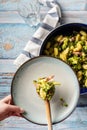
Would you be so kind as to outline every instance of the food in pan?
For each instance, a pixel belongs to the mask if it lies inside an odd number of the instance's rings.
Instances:
[[[43,54],[46,55],[52,56],[58,58],[59,58],[67,63],[72,67],[76,74],[78,78],[80,85],[80,86],[85,87],[87,87],[87,33],[84,31],[82,30],[78,32],[74,31],[72,35],[59,35],[51,38],[47,43],[45,47],[44,52]]]

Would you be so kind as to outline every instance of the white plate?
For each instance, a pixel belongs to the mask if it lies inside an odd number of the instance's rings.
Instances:
[[[63,120],[69,116],[75,108],[77,104],[79,97],[79,84],[76,76],[73,70],[64,62],[58,59],[50,57],[45,56],[41,56],[30,60],[23,64],[16,72],[12,82],[11,91],[12,96],[14,104],[15,104],[21,107],[25,110],[25,113],[23,115],[26,119],[34,123],[41,124],[47,124],[45,112],[45,106],[44,101],[40,98],[36,92],[36,89],[33,83],[33,80],[37,80],[39,77],[43,77],[53,75],[55,75],[55,81],[58,81],[61,85],[56,87],[56,90],[54,95],[50,103],[51,105],[52,122],[55,123],[57,123]],[[65,107],[61,105],[60,100],[61,96],[65,100],[68,105],[68,107]]]

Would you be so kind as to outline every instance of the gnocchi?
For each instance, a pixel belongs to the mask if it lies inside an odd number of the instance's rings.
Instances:
[[[74,31],[72,35],[68,35],[64,36],[65,35],[59,35],[51,38],[47,43],[43,53],[45,55],[52,56],[58,58],[59,58],[64,61],[72,67],[76,74],[80,84],[80,86],[85,87],[87,87],[87,32],[86,32],[82,30],[78,32]]]

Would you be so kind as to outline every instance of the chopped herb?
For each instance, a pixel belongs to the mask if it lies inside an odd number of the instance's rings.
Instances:
[[[64,99],[62,98],[60,98],[61,104],[63,106],[68,107],[68,105]]]

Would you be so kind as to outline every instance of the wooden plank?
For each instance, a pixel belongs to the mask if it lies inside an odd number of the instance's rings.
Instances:
[[[0,11],[0,23],[24,23],[25,25],[25,22],[23,18],[21,17],[17,11]]]
[[[10,93],[10,87],[6,85],[2,85],[2,87],[0,87],[0,94],[3,93]]]
[[[60,5],[63,11],[64,10],[85,10],[86,6],[87,2],[86,4],[86,0],[69,0],[68,2],[64,0],[57,0]],[[21,0],[0,0],[0,10],[17,10],[18,8],[18,3],[22,1],[23,0],[19,1]],[[25,2],[30,0],[24,0]]]
[[[11,93],[11,89],[10,85],[0,85],[0,101],[2,99],[8,95],[12,94]]]
[[[14,73],[0,73],[0,78],[5,79],[11,79],[14,75]]]
[[[17,10],[17,8],[18,2],[21,0],[0,0],[0,10]]]
[[[7,86],[5,85],[10,85],[11,84],[11,80],[13,80],[8,78],[6,79],[2,78],[4,79],[0,78],[0,86],[3,88]],[[1,92],[1,91],[0,90],[0,92]]]
[[[17,12],[19,11],[0,11],[0,23],[19,23],[26,24],[25,19]],[[82,19],[84,22],[84,18],[86,21],[87,11],[83,11],[79,10],[81,11],[77,11],[71,10],[73,11],[62,11],[62,15],[63,19],[69,19],[67,18],[71,19],[70,18],[78,20],[76,19]],[[44,7],[41,9],[41,17],[43,17],[44,18],[48,10]]]
[[[74,11],[77,10],[75,11],[87,10],[87,1],[85,0],[69,0],[67,3],[67,0],[57,0],[60,5],[62,10],[67,11],[72,11],[70,10]]]
[[[62,23],[61,21],[62,24],[75,22],[78,23],[78,22],[87,24],[87,18],[86,20],[87,12],[87,11],[62,11],[62,18],[61,19]]]
[[[2,76],[2,79],[4,75],[5,77],[7,73],[7,77],[9,75],[12,76],[15,71],[17,70],[17,67],[13,64],[14,60],[6,60],[8,59],[4,60],[0,59],[0,76]],[[9,74],[8,74],[8,73],[9,73]]]
[[[86,20],[87,12],[87,11],[83,11],[79,10],[81,11],[63,11],[63,17],[66,18],[70,17],[73,18],[85,18]]]
[[[32,36],[35,31],[35,28],[32,28],[25,24],[0,24],[0,58],[9,58],[13,59],[17,57],[21,52],[25,46],[28,41]]]
[[[12,79],[16,70],[17,70],[17,68],[13,63],[14,60],[1,60],[0,58],[0,99],[1,99],[6,96],[10,94],[11,85]]]

